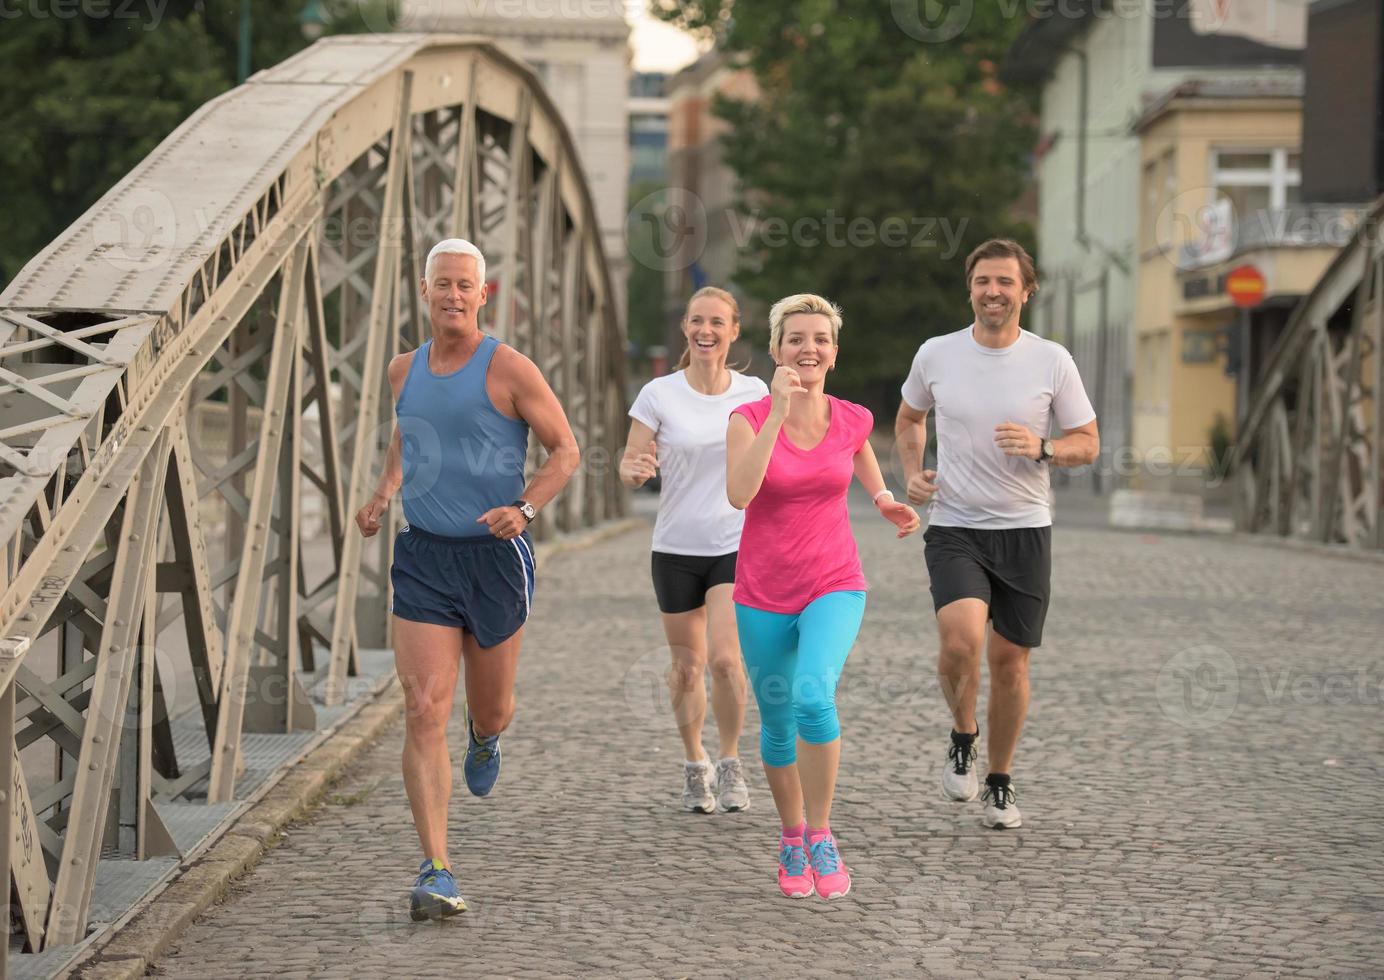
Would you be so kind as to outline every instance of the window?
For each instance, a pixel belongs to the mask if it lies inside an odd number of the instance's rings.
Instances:
[[[1278,148],[1263,150],[1238,148],[1212,151],[1212,182],[1219,195],[1231,201],[1237,220],[1244,221],[1263,211],[1283,209],[1300,201],[1300,154],[1296,149]]]

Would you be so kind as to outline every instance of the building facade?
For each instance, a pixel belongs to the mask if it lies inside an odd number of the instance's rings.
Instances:
[[[630,64],[628,42],[630,31],[620,0],[596,0],[580,4],[517,4],[500,0],[406,0],[401,9],[400,30],[474,34],[492,38],[504,51],[528,63],[540,78],[572,133],[592,193],[621,323],[625,323],[625,303],[628,266],[625,232],[630,161],[628,99]]]
[[[1141,189],[1144,163],[1136,124],[1151,103],[1176,86],[1193,78],[1297,82],[1305,38],[1306,8],[1295,0],[1194,0],[1177,4],[1109,3],[1093,0],[1075,5],[1070,15],[1034,18],[1012,48],[1003,72],[1007,79],[1041,84],[1041,138],[1036,166],[1039,189],[1038,261],[1044,284],[1030,321],[1037,331],[1066,345],[1072,351],[1101,421],[1102,459],[1079,478],[1101,492],[1130,473],[1129,464],[1115,465],[1130,454],[1134,442],[1133,383],[1139,353],[1135,339],[1136,308],[1139,301]]]

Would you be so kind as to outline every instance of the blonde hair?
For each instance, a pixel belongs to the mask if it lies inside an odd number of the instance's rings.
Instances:
[[[721,288],[713,286],[705,286],[696,291],[690,298],[682,319],[685,324],[692,303],[701,298],[715,298],[725,303],[730,307],[732,324],[738,326],[740,322],[740,312],[737,301],[731,293]],[[684,350],[674,370],[684,370],[691,364],[690,343]]]
[[[769,313],[770,326],[769,353],[776,353],[782,341],[784,323],[789,316],[800,314],[821,314],[829,319],[833,344],[837,345],[842,322],[842,312],[835,304],[820,296],[813,294],[796,294],[781,299],[774,304]]]

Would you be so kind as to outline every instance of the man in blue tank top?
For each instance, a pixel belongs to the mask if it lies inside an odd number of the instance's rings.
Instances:
[[[580,463],[579,448],[558,399],[532,360],[480,330],[477,313],[487,300],[484,256],[471,242],[451,238],[436,245],[428,255],[421,290],[431,320],[432,338],[417,350],[394,357],[387,369],[396,408],[396,424],[376,492],[355,518],[364,537],[376,535],[392,498],[399,492],[407,522],[395,540],[392,570],[395,665],[407,700],[403,779],[425,858],[411,894],[411,916],[416,920],[454,915],[467,909],[451,874],[446,837],[452,771],[446,736],[460,664],[464,663],[468,744],[463,769],[468,789],[476,796],[488,795],[500,770],[499,738],[515,711],[513,690],[522,634],[534,592],[534,557],[526,525],[568,482]],[[525,461],[530,428],[549,456],[525,486]]]

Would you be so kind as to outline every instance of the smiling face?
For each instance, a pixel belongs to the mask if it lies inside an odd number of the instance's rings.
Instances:
[[[1031,294],[1025,289],[1018,259],[1010,257],[980,259],[972,271],[970,286],[971,304],[978,324],[989,329],[998,329],[1017,324],[1022,307]]]
[[[728,355],[730,344],[739,337],[739,325],[735,323],[733,311],[728,303],[713,296],[702,296],[691,301],[682,325],[692,360],[710,366],[723,365]]]
[[[774,357],[779,365],[790,367],[797,371],[804,386],[823,381],[829,369],[834,365],[839,349],[833,336],[831,319],[822,313],[797,313],[784,318],[780,343]]]
[[[446,253],[436,256],[431,275],[422,285],[422,295],[427,305],[434,333],[464,333],[476,328],[479,308],[486,304],[488,293],[486,285],[479,280],[477,262],[474,256]]]

